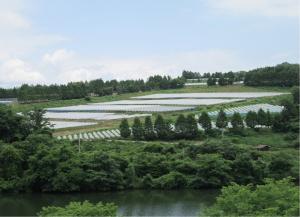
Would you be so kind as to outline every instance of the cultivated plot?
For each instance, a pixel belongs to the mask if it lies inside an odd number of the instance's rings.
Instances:
[[[278,113],[282,111],[283,110],[283,106],[274,105],[268,104],[254,104],[256,105],[252,105],[237,107],[229,108],[224,110],[224,111],[227,115],[231,115],[235,112],[242,114],[245,114],[249,112],[250,111],[258,112],[260,110],[258,109],[262,109],[266,112],[268,111],[272,113]],[[209,115],[214,116],[218,115],[218,113],[219,111],[208,112]]]
[[[99,105],[181,105],[179,106],[188,105],[194,106],[201,105],[207,105],[222,104],[245,100],[243,99],[159,99],[155,100],[122,100],[109,102],[101,103],[96,103]]]
[[[98,124],[94,122],[75,122],[59,121],[50,121],[50,124],[53,125],[52,129],[58,129],[74,127],[88,126]]]
[[[202,98],[254,98],[259,97],[276,96],[281,95],[287,93],[273,92],[216,92],[214,93],[210,92],[206,92],[208,93],[186,93],[166,94],[155,94],[142,96],[134,97],[131,98],[135,99],[160,99],[189,98],[197,98],[201,99]]]
[[[106,105],[100,104],[102,105],[93,104],[89,104],[91,105],[86,105],[70,106],[66,107],[50,108],[47,109],[48,112],[103,112],[117,111],[124,112],[167,112],[174,111],[191,110],[195,108],[196,107],[186,106],[170,106],[150,105]]]
[[[151,114],[134,114],[130,115],[124,114],[106,113],[88,112],[46,112],[45,117],[51,119],[70,119],[77,120],[84,119],[103,120],[113,120],[118,119],[129,118],[138,117],[151,116]]]

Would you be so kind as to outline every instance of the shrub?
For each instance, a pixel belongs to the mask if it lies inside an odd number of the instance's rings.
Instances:
[[[85,202],[70,202],[67,206],[63,207],[59,207],[53,206],[43,207],[41,211],[37,214],[42,217],[45,216],[117,216],[117,206],[112,203],[108,203],[104,204],[102,202],[96,203],[98,204],[93,204],[88,201],[83,201]]]

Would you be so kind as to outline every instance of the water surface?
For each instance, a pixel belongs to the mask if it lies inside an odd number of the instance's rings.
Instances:
[[[118,214],[124,216],[197,216],[206,207],[212,205],[218,192],[214,190],[177,190],[171,191],[147,190],[133,190],[129,191],[92,193],[82,193],[60,194],[31,193],[13,194],[0,194],[0,216],[33,216],[44,206],[54,205],[59,206],[63,206],[72,201],[81,201],[88,200],[93,203],[101,201],[106,202],[113,202],[118,205]]]

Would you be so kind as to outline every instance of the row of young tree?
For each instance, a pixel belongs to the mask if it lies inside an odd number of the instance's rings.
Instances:
[[[216,124],[217,129],[213,129],[212,119],[207,112],[203,111],[197,121],[193,114],[189,114],[186,118],[183,114],[179,115],[174,125],[169,121],[164,119],[162,115],[158,115],[153,125],[151,117],[146,117],[144,123],[137,117],[135,118],[130,129],[127,119],[123,119],[120,125],[120,133],[123,138],[128,138],[132,135],[133,139],[138,140],[154,140],[191,139],[197,138],[203,134],[199,129],[197,123],[199,123],[204,130],[204,133],[208,135],[216,135],[219,131],[223,135],[225,129],[229,127],[229,122],[232,126],[228,129],[230,133],[242,134],[245,127],[257,130],[261,128],[271,128],[275,131],[280,132],[284,132],[289,131],[291,127],[290,120],[298,116],[298,110],[297,105],[288,100],[282,102],[284,108],[281,113],[275,115],[270,113],[270,111],[265,112],[262,108],[257,111],[259,112],[249,111],[244,118],[240,113],[235,112],[231,117],[227,117],[226,113],[221,108],[216,118]]]
[[[21,102],[41,101],[46,100],[53,100],[70,99],[83,98],[90,95],[101,96],[116,94],[128,93],[135,92],[160,89],[170,89],[181,88],[185,85],[183,79],[177,78],[172,79],[170,76],[164,76],[157,75],[149,77],[145,82],[143,79],[138,80],[126,80],[118,81],[116,80],[104,81],[101,79],[92,80],[88,82],[71,82],[65,85],[29,85],[25,84],[18,88],[6,89],[0,88],[0,98],[17,98]]]
[[[128,138],[132,135],[135,140],[154,140],[158,139],[161,140],[184,139],[182,138],[189,139],[193,139],[199,136],[199,133],[196,118],[191,114],[186,117],[180,114],[174,126],[169,120],[165,120],[162,115],[159,114],[155,120],[154,125],[150,116],[146,117],[143,125],[138,117],[135,117],[131,129],[128,123],[127,119],[123,119],[120,125],[120,133],[123,138]]]

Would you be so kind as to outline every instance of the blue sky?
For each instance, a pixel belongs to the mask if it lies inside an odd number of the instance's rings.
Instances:
[[[257,67],[276,64],[286,61],[293,63],[299,62],[299,0],[160,0],[63,0],[0,0],[0,87],[8,87],[28,83],[65,83],[70,81],[87,80],[98,78],[109,79],[119,79],[144,78],[154,74],[166,74],[174,76],[180,75],[183,69],[201,72],[208,72],[235,70],[245,70]]]

